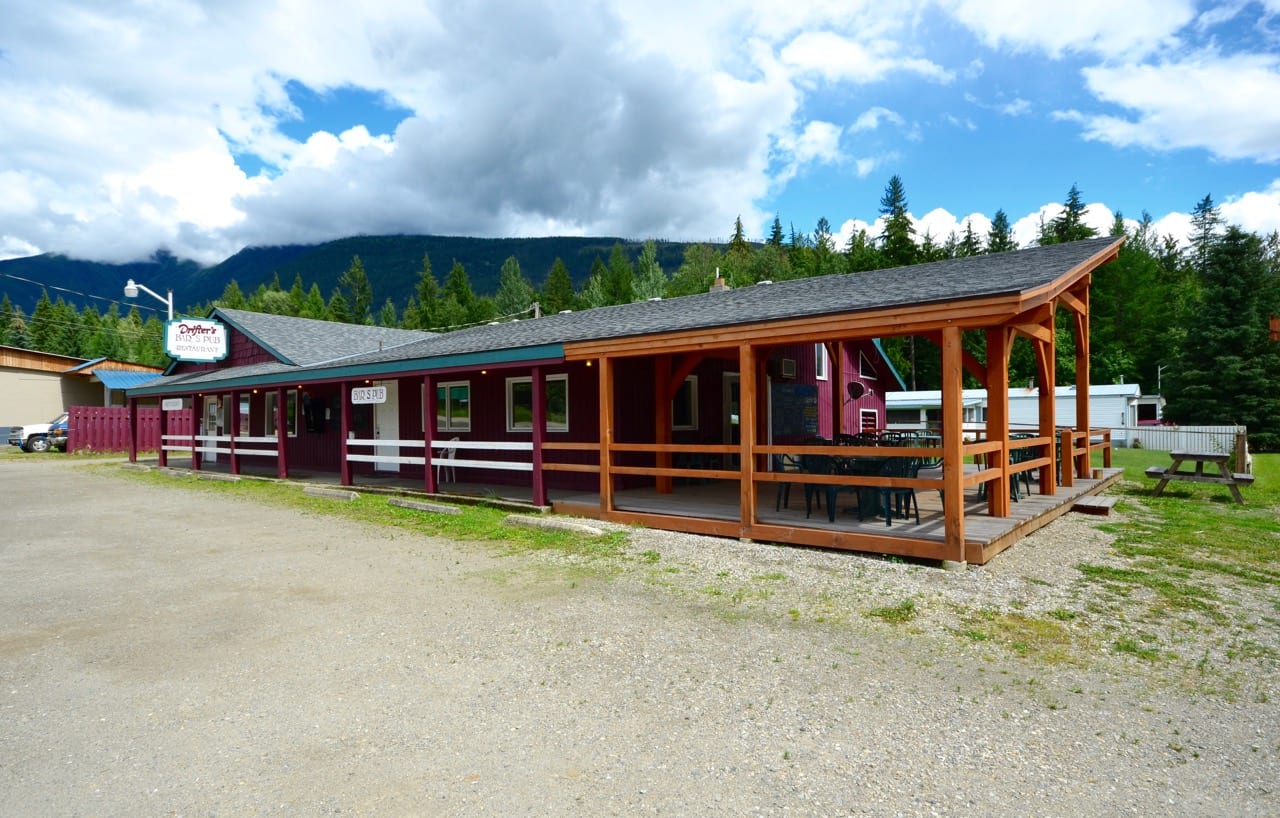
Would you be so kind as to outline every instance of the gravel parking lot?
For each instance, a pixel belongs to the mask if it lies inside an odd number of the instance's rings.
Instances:
[[[955,637],[946,626],[950,603],[1023,595],[1028,606],[1065,604],[1077,547],[1105,558],[1106,537],[1073,514],[984,568],[955,573],[836,554],[651,532],[632,534],[631,558],[609,573],[587,570],[554,553],[500,554],[493,546],[434,539],[191,489],[136,481],[109,466],[84,467],[61,457],[0,457],[0,482],[7,512],[0,542],[0,815],[20,816],[430,815],[434,816],[1251,815],[1280,815],[1280,707],[1274,668],[1239,697],[1213,696],[1127,657],[1043,665]],[[853,593],[880,596],[886,605],[908,593],[931,611],[907,628],[864,616],[815,616],[789,599],[829,600],[834,612]],[[711,585],[751,588],[761,605],[727,605]]]

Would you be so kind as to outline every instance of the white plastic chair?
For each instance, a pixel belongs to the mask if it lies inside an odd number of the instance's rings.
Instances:
[[[448,474],[448,482],[456,482],[456,473],[455,468],[452,464],[437,463],[437,485],[441,482],[442,473]],[[449,447],[441,450],[441,459],[451,461],[455,459],[456,451],[456,447]],[[454,436],[451,440],[451,442],[460,440],[459,436]]]

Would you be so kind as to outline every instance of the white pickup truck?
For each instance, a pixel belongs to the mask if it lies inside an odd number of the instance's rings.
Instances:
[[[53,449],[65,450],[67,445],[68,413],[64,412],[52,421],[45,423],[9,427],[8,444],[21,447],[24,452],[44,452]]]

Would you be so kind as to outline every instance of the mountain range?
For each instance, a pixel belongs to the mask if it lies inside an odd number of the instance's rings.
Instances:
[[[190,312],[219,298],[233,279],[246,295],[278,278],[281,288],[288,290],[299,275],[305,289],[316,283],[327,300],[355,256],[359,256],[373,288],[375,309],[390,298],[401,311],[421,276],[424,255],[429,256],[436,281],[443,283],[456,260],[465,267],[473,290],[480,295],[496,293],[502,264],[510,257],[516,258],[524,275],[541,289],[556,257],[563,261],[576,287],[584,285],[597,258],[606,265],[614,245],[620,243],[633,263],[644,242],[603,237],[484,238],[413,235],[348,237],[319,244],[246,248],[216,265],[203,266],[161,251],[148,261],[116,264],[75,259],[59,254],[46,254],[0,261],[0,293],[30,316],[44,290],[55,302],[59,297],[81,309],[91,305],[104,313],[114,300],[127,309],[122,287],[129,278],[160,293],[172,287],[176,311]],[[682,264],[689,242],[658,241],[656,245],[658,261],[669,276]],[[139,306],[155,308],[159,303],[144,296]]]

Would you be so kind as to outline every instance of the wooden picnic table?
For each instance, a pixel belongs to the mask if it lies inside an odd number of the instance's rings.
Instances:
[[[1159,480],[1152,495],[1159,497],[1170,480],[1182,480],[1227,485],[1237,503],[1244,504],[1244,500],[1239,490],[1239,486],[1252,484],[1255,476],[1245,473],[1234,473],[1229,470],[1228,465],[1229,454],[1218,452],[1200,452],[1176,450],[1171,452],[1172,463],[1169,467],[1152,466],[1147,468],[1145,473],[1147,477]],[[1205,473],[1205,464],[1215,465],[1219,473]],[[1194,465],[1192,472],[1179,469],[1185,461]]]

